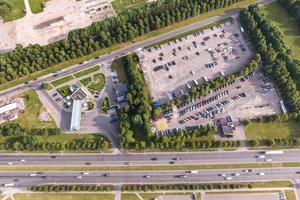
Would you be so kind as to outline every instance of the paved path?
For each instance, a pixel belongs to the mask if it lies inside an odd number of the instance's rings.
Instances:
[[[24,17],[28,17],[34,15],[31,10],[30,3],[29,5],[29,0],[24,0],[25,7],[26,11],[26,16]]]

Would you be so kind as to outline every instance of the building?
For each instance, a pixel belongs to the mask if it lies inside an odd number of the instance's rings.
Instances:
[[[79,89],[75,90],[71,96],[71,97],[73,100],[72,114],[71,119],[70,127],[70,131],[78,131],[80,130],[81,118],[81,113],[83,101],[87,98],[87,94],[84,92],[82,88],[77,88]]]
[[[18,108],[17,103],[16,102],[12,102],[14,103],[7,104],[3,106],[0,107],[0,115],[11,111]]]
[[[236,128],[235,127],[230,116],[225,117],[227,118],[220,118],[218,121],[218,123],[219,125],[223,136],[228,137],[233,137],[234,135],[234,131],[232,131]]]
[[[126,93],[128,92],[128,88],[126,84],[118,83],[120,84],[116,84],[115,83],[114,88],[117,98],[118,103],[124,102],[126,99]]]
[[[5,104],[1,105],[0,106],[0,124],[17,119],[18,117],[19,112],[20,112],[24,111],[25,107],[25,106],[24,102],[22,98],[18,98],[7,101]]]

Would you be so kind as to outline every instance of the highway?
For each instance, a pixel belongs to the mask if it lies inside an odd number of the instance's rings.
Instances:
[[[138,49],[152,44],[161,41],[165,40],[172,37],[197,28],[203,26],[219,21],[226,18],[238,15],[241,9],[235,9],[217,16],[212,17],[186,26],[157,36],[148,39],[140,42],[134,43],[131,45],[126,47],[109,53],[101,56],[99,58],[90,60],[82,64],[78,64],[67,68],[63,70],[55,77],[51,74],[42,77],[37,80],[29,82],[28,84],[24,84],[9,88],[0,92],[0,98],[4,98],[15,94],[23,92],[29,89],[36,89],[40,88],[42,83],[46,82],[50,82],[55,79],[59,78],[94,65],[98,63],[111,62],[114,58],[127,53],[134,51]],[[259,5],[264,5],[270,3],[275,1],[273,0],[258,0]]]
[[[125,153],[119,154],[49,154],[0,154],[0,165],[4,166],[13,165],[27,166],[31,165],[48,166],[46,165],[61,166],[71,166],[90,165],[95,166],[138,165],[140,166],[145,165],[169,165],[171,161],[176,165],[192,165],[215,164],[228,164],[251,163],[266,163],[266,160],[271,161],[274,163],[291,162],[300,162],[300,150],[286,150],[283,154],[269,155],[265,155],[260,152],[258,151],[245,151],[205,152],[163,153],[149,153],[129,154]],[[265,156],[261,158],[256,157],[260,154]]]
[[[92,184],[95,183],[120,185],[121,184],[137,184],[141,183],[145,184],[150,183],[200,183],[220,182],[259,181],[289,180],[294,181],[300,179],[299,168],[261,168],[259,169],[255,169],[251,172],[245,172],[244,169],[216,170],[200,170],[196,173],[191,174],[190,171],[179,170],[173,171],[133,171],[135,172],[121,171],[108,172],[106,171],[88,172],[88,175],[84,175],[83,172],[0,172],[0,185],[13,182],[15,187],[24,187],[29,185],[53,183],[68,184],[88,183]],[[229,177],[233,180],[224,180]]]

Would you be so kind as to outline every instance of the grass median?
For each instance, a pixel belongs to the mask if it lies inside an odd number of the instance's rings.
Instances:
[[[292,162],[288,163],[256,163],[234,164],[225,164],[203,165],[169,165],[147,166],[115,166],[1,166],[0,171],[149,171],[154,170],[152,171],[159,170],[197,170],[220,169],[234,169],[257,168],[265,168],[288,167],[300,167],[300,162]]]
[[[154,37],[171,31],[188,25],[214,16],[219,15],[237,8],[243,7],[252,3],[256,2],[258,0],[245,0],[235,4],[228,7],[216,10],[193,17],[186,20],[158,30],[142,36],[138,37],[131,41],[114,45],[108,48],[102,49],[85,56],[67,61],[53,66],[43,70],[33,73],[28,76],[17,79],[0,85],[0,91],[12,87],[16,86],[40,77],[44,76],[53,72],[54,71],[63,69],[79,63],[110,52],[123,48],[130,46],[134,43],[143,41],[152,37]]]

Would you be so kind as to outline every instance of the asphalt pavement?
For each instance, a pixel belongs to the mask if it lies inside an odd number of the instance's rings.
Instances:
[[[250,163],[265,163],[270,162],[274,163],[291,162],[300,162],[300,150],[287,150],[282,154],[266,155],[260,151],[245,151],[199,152],[186,152],[180,153],[176,152],[168,153],[139,153],[135,154],[131,153],[109,154],[0,154],[0,165],[18,165],[22,166],[31,165],[44,165],[42,166],[51,165],[71,166],[88,165],[98,166],[129,165],[170,165],[174,161],[173,165],[192,165],[215,164],[227,164]]]
[[[61,184],[78,184],[82,183],[89,184],[97,183],[106,184],[137,184],[141,183],[146,184],[161,183],[159,184],[168,183],[205,183],[220,182],[263,181],[268,181],[289,180],[294,181],[300,178],[300,173],[299,175],[300,168],[261,168],[259,169],[255,169],[251,172],[245,172],[245,169],[215,170],[199,170],[198,173],[190,173],[190,171],[179,170],[173,171],[113,171],[109,172],[105,171],[94,171],[83,174],[83,172],[0,172],[0,185],[13,182],[15,187],[24,187],[29,185],[40,184],[60,183]]]

